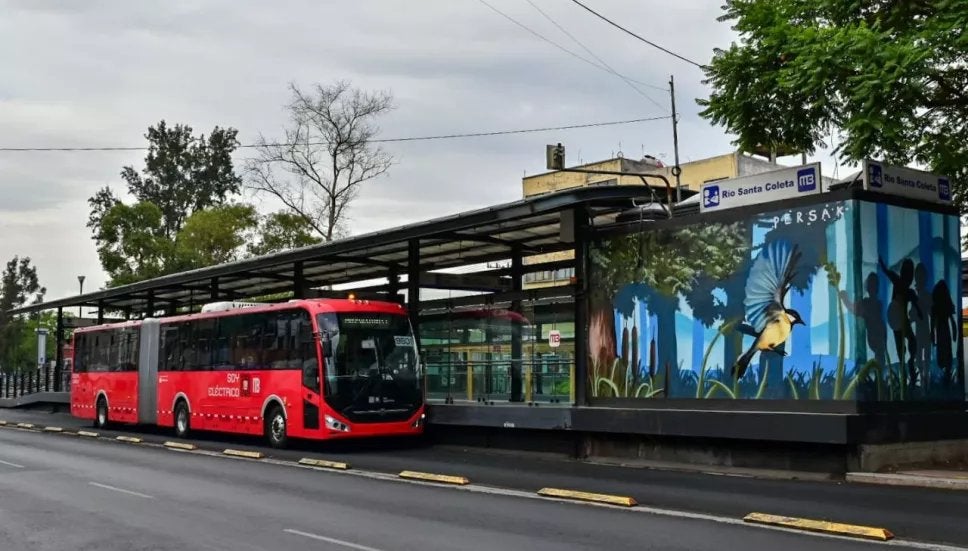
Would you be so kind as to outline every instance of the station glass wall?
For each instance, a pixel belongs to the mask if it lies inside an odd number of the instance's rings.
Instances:
[[[421,316],[420,327],[421,358],[424,363],[428,399],[477,402],[492,401],[548,402],[554,404],[571,404],[574,398],[574,301],[542,303],[524,301],[520,313],[510,311],[508,304],[489,305],[435,313]],[[561,337],[559,346],[553,348],[548,340],[552,331],[557,331]],[[515,339],[520,339],[520,352],[516,354]]]

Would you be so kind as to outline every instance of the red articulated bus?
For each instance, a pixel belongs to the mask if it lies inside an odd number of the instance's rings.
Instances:
[[[74,353],[71,387],[71,414],[92,421],[101,428],[112,422],[173,427],[176,436],[185,437],[193,429],[265,436],[271,446],[284,448],[289,438],[321,439],[422,434],[425,417],[423,383],[415,340],[403,305],[389,302],[358,300],[315,299],[268,305],[237,303],[206,304],[201,313],[120,323],[77,329],[72,340]]]

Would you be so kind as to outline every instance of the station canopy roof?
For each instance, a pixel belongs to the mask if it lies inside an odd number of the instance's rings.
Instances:
[[[14,314],[70,307],[91,306],[111,311],[147,312],[149,305],[158,310],[174,307],[196,306],[213,300],[244,299],[292,291],[300,274],[307,287],[331,286],[383,278],[395,273],[405,278],[408,272],[410,242],[419,242],[420,273],[509,259],[515,249],[525,257],[575,248],[569,239],[562,240],[562,224],[571,224],[569,214],[576,208],[586,209],[594,226],[611,223],[620,212],[650,200],[650,187],[638,185],[621,185],[576,188],[532,197],[517,201],[325,243],[164,276],[153,279],[13,309]]]

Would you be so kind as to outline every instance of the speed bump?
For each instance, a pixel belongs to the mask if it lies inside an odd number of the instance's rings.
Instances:
[[[458,485],[466,485],[470,483],[469,479],[465,477],[410,471],[405,470],[397,474],[400,478],[433,482]]]
[[[536,493],[543,496],[568,499],[629,507],[633,507],[637,505],[636,500],[631,497],[606,494],[592,493],[572,490],[553,488],[543,488]]]
[[[142,438],[137,437],[123,436],[118,436],[117,435],[116,440],[124,442],[133,443],[141,443],[143,442]]]
[[[894,538],[894,534],[884,528],[838,523],[818,520],[767,514],[754,512],[747,515],[743,520],[746,522],[814,532],[818,532],[842,536],[863,538],[880,541],[887,541]]]
[[[261,459],[265,457],[262,452],[228,449],[223,450],[223,454],[231,456],[241,457],[253,459]]]
[[[299,464],[317,467],[340,470],[348,470],[350,467],[348,463],[342,462],[337,462],[319,459],[309,458],[301,458]]]
[[[193,444],[171,441],[166,441],[163,445],[168,448],[182,450],[196,450],[197,446]]]

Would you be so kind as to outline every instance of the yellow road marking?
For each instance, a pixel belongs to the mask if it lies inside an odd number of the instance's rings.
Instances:
[[[51,432],[63,432],[63,428],[54,426],[48,426],[44,428],[44,431]]]
[[[470,483],[469,479],[465,477],[427,473],[412,471],[402,471],[397,475],[401,478],[426,481],[459,485],[466,485]]]
[[[144,440],[138,437],[122,436],[118,436],[117,435],[116,440],[131,443],[140,443]]]
[[[91,437],[95,438],[99,437],[99,433],[95,432],[81,430],[77,432],[78,437],[79,436],[86,437]]]
[[[743,520],[747,522],[808,531],[871,539],[881,541],[885,541],[895,538],[889,530],[882,528],[838,523],[818,520],[767,514],[754,512],[747,515]]]
[[[250,451],[229,449],[225,449],[222,454],[233,456],[249,458],[254,459],[260,459],[264,458],[264,454],[261,452]]]
[[[299,464],[318,467],[341,470],[348,470],[350,467],[348,463],[342,462],[337,462],[319,459],[307,458],[301,458]]]
[[[633,497],[606,494],[602,494],[555,488],[544,488],[536,492],[540,495],[548,497],[553,497],[608,504],[628,507],[632,507],[638,505]]]
[[[193,444],[178,442],[171,441],[167,441],[162,444],[166,447],[175,449],[186,450],[196,450],[197,446]]]

